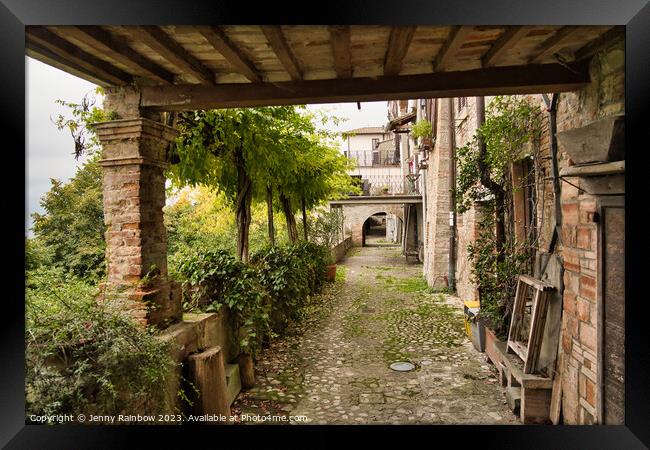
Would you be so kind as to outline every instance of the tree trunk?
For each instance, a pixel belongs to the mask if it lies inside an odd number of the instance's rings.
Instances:
[[[248,262],[249,254],[249,231],[251,219],[252,183],[246,171],[242,150],[241,147],[235,156],[238,178],[238,188],[236,200],[237,245],[237,255],[238,259],[244,262]]]
[[[304,240],[307,242],[308,238],[307,217],[305,199],[303,198],[301,204],[302,202],[302,216],[303,224]]]
[[[267,186],[267,195],[266,199],[267,203],[268,225],[269,241],[271,246],[275,246],[275,232],[274,228],[273,205],[273,190],[271,186]]]
[[[490,170],[486,163],[487,149],[486,145],[481,138],[478,143],[479,147],[478,167],[480,174],[480,180],[482,185],[489,190],[494,195],[495,231],[497,257],[499,261],[503,261],[504,257],[503,252],[503,247],[505,243],[505,236],[504,211],[505,207],[506,193],[502,186],[492,180],[490,174]],[[484,97],[477,97],[477,120],[479,127],[485,122],[485,108]]]
[[[280,193],[280,199],[283,209],[287,225],[288,236],[291,243],[295,243],[298,239],[298,235],[295,217],[291,208],[290,200],[282,193]]]

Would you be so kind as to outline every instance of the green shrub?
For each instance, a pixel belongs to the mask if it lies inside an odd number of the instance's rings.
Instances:
[[[199,300],[208,298],[209,304],[205,311],[218,311],[224,306],[228,308],[232,328],[237,334],[240,351],[254,355],[259,348],[262,338],[269,331],[269,320],[270,300],[268,294],[259,281],[257,271],[234,257],[228,251],[220,249],[205,249],[185,254],[180,260],[178,272],[185,277],[184,292],[192,292],[185,309],[198,307]]]
[[[114,414],[138,412],[156,413],[168,410],[164,390],[160,388],[176,363],[171,359],[167,344],[136,323],[127,314],[116,309],[110,301],[99,303],[94,299],[98,291],[95,286],[65,273],[63,269],[40,269],[26,273],[26,415],[77,414]]]
[[[330,249],[322,245],[311,242],[300,241],[292,246],[293,251],[300,260],[302,265],[307,268],[308,274],[308,283],[312,294],[318,292],[326,276],[326,267],[330,259]]]
[[[272,302],[271,318],[273,330],[277,332],[285,327],[289,321],[295,319],[297,312],[304,300],[310,292],[308,268],[304,265],[292,247],[272,246],[252,254],[251,262],[258,272],[259,281],[271,296]]]
[[[526,244],[516,244],[514,239],[508,239],[503,247],[501,259],[495,249],[494,220],[488,215],[479,222],[479,232],[476,240],[467,247],[472,267],[472,276],[477,285],[480,298],[480,308],[479,317],[483,319],[489,327],[493,329],[499,339],[507,338],[508,327],[517,283],[518,275],[524,272],[528,256]]]

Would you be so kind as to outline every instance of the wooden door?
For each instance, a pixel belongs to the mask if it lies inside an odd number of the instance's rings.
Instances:
[[[601,275],[602,285],[601,308],[602,313],[601,330],[602,342],[601,365],[602,394],[601,399],[602,423],[609,425],[623,425],[625,420],[625,312],[625,211],[622,199],[609,199],[601,204]]]

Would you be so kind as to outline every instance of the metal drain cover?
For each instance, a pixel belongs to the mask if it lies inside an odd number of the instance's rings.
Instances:
[[[415,369],[415,365],[410,362],[404,361],[398,361],[400,362],[391,363],[390,368],[395,371],[406,372],[411,371]]]

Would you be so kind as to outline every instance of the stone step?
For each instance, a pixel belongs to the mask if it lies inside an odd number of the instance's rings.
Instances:
[[[241,382],[238,364],[226,364],[225,369],[226,380],[228,400],[228,404],[231,406],[238,394],[241,390]]]
[[[509,407],[513,412],[515,414],[519,414],[521,401],[521,387],[507,387],[506,390],[506,399]]]

